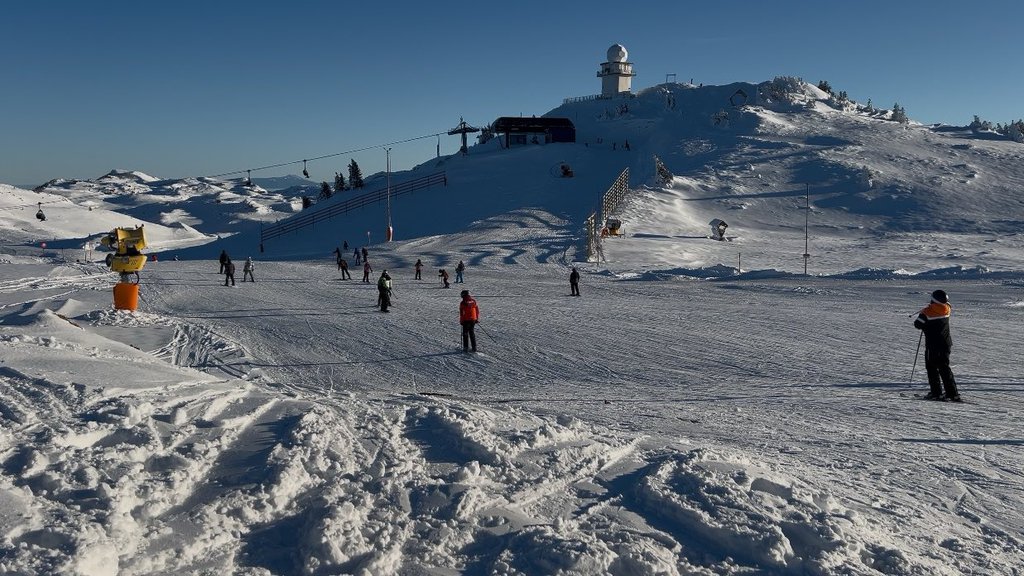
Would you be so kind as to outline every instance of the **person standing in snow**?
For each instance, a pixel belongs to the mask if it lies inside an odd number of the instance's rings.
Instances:
[[[477,351],[477,347],[475,335],[475,326],[479,321],[479,309],[475,299],[473,299],[468,290],[462,290],[461,294],[462,300],[459,307],[460,315],[460,323],[462,327],[462,339],[464,351]]]
[[[421,259],[417,259],[417,261],[415,264],[415,280],[422,280],[421,273],[423,266]]]
[[[353,253],[355,264],[358,265],[361,263],[359,250],[356,248]]]
[[[443,288],[450,288],[449,279],[449,275],[445,269],[440,269],[438,274],[439,278],[443,284]]]
[[[224,286],[228,286],[230,280],[230,285],[233,286],[235,285],[235,281],[234,277],[235,271],[235,266],[231,260],[228,257],[226,261],[223,265],[225,277],[225,282]]]
[[[370,283],[369,276],[373,271],[368,261],[369,260],[364,259],[363,264],[363,283]]]
[[[225,274],[225,269],[226,263],[230,261],[230,259],[226,251],[227,250],[222,250],[219,259],[220,265],[220,269],[219,274]]]
[[[950,365],[950,356],[952,344],[949,322],[951,311],[947,294],[942,290],[936,290],[932,293],[930,303],[920,311],[913,325],[922,331],[925,342],[925,365],[931,392],[925,396],[926,399],[937,400],[961,401]]]
[[[580,296],[579,288],[579,284],[580,274],[576,267],[572,267],[572,270],[569,277],[571,292],[571,296]]]
[[[362,258],[365,262],[368,258],[368,250],[366,246],[363,246],[361,250]]]
[[[343,258],[339,258],[338,265],[340,270],[342,274],[342,279],[352,279],[349,272],[348,265],[347,261]]]
[[[461,259],[455,269],[456,273],[455,283],[463,283],[464,281],[463,277],[463,273],[465,269],[465,264]]]
[[[378,305],[382,313],[383,312],[389,312],[391,292],[391,278],[385,269],[377,281],[378,295]]]
[[[243,266],[243,281],[244,283],[248,277],[252,282],[255,282],[254,275],[254,264],[250,255],[246,260]]]

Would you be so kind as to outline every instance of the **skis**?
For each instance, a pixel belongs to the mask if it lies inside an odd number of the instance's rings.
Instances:
[[[961,398],[957,400],[950,400],[945,397],[937,398],[932,398],[925,394],[915,393],[908,396],[911,398],[917,400],[956,404],[965,403],[969,403],[969,402]],[[904,397],[909,397],[904,393],[899,394]]]

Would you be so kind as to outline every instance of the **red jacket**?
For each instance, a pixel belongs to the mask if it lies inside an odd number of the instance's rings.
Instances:
[[[470,296],[466,296],[460,304],[460,323],[468,321],[478,322],[479,318],[479,310],[476,301]]]

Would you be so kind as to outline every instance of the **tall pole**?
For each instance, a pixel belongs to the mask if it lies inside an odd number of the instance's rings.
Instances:
[[[390,242],[393,236],[393,232],[391,214],[390,189],[390,152],[391,148],[386,148],[386,164],[387,206],[387,217],[386,240]]]
[[[805,183],[805,251],[803,255],[804,261],[804,275],[807,275],[808,261],[810,256],[809,251],[809,244],[808,240],[809,236],[808,230],[809,220],[809,183]]]

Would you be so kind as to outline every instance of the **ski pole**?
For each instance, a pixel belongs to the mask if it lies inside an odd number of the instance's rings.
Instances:
[[[922,329],[919,339],[916,352],[909,383],[912,384],[913,382],[913,378],[914,372],[916,368],[916,364],[918,357],[920,349],[921,342],[923,338],[923,331]]]
[[[480,328],[481,332],[485,334],[492,343],[497,344],[497,343],[489,333],[485,330],[482,327],[478,322],[476,326]]]

